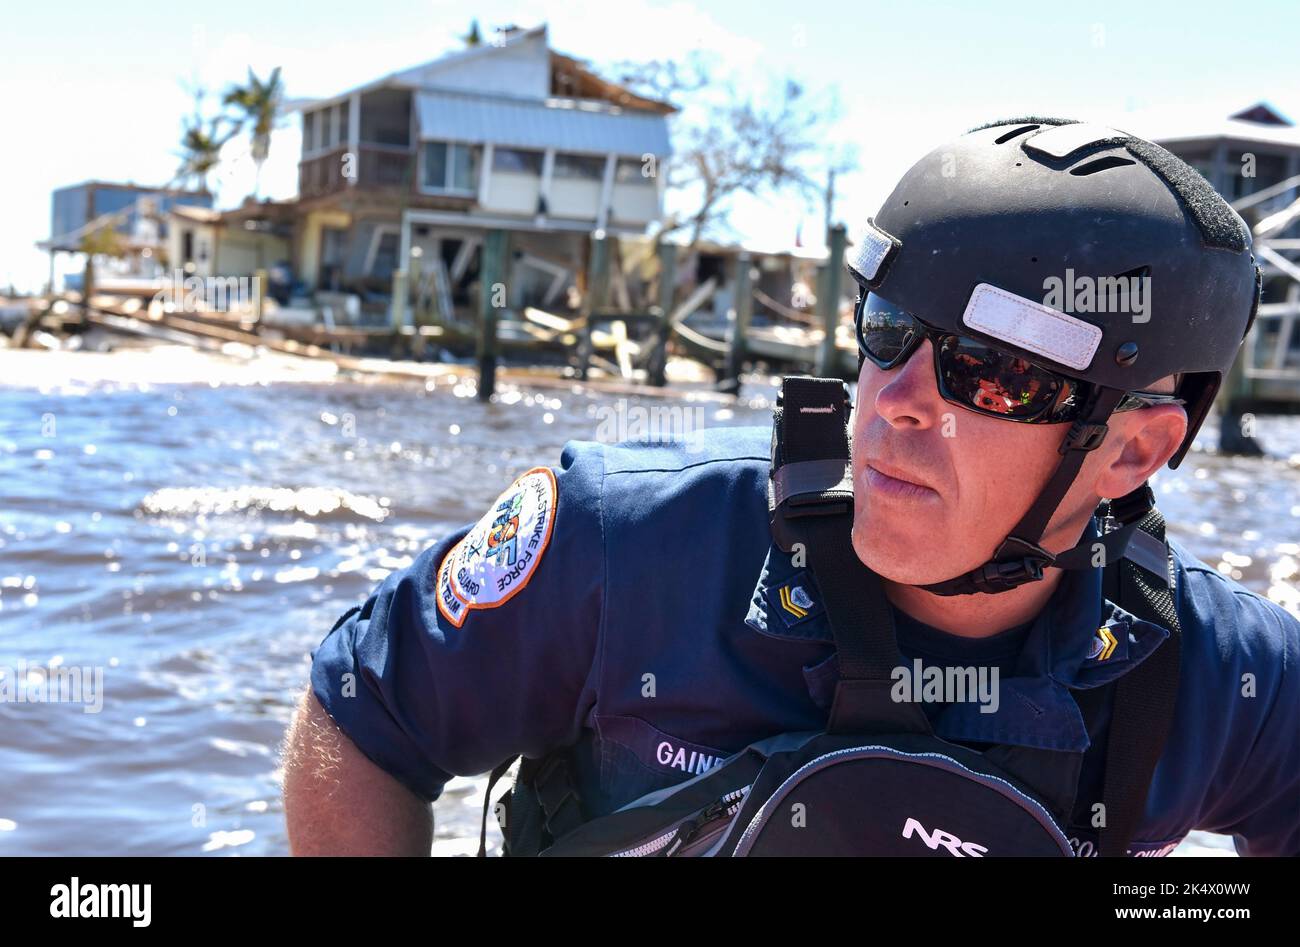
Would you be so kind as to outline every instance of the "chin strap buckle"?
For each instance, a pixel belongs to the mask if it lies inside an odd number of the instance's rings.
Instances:
[[[1043,569],[1055,563],[1056,556],[1038,545],[1015,537],[1008,537],[1000,546],[992,561],[955,579],[919,587],[933,593],[946,596],[976,593],[992,594],[1010,590],[1022,585],[1043,579]]]
[[[1055,555],[1036,544],[1011,536],[1000,545],[992,561],[969,574],[973,584],[978,592],[993,593],[1009,590],[1030,582],[1042,580],[1044,568],[1055,562]]]
[[[1050,563],[1030,556],[1009,562],[991,562],[971,574],[971,579],[976,591],[991,594],[1009,590],[1033,581],[1041,580],[1044,566]]]

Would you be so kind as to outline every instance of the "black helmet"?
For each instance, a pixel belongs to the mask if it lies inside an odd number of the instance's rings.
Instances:
[[[925,587],[941,594],[1002,591],[1041,577],[1042,566],[1083,567],[1075,549],[1055,557],[1036,544],[1088,451],[1100,444],[1108,417],[1125,392],[1139,391],[1169,375],[1179,376],[1175,393],[1187,405],[1188,431],[1169,464],[1177,468],[1194,438],[1256,314],[1261,282],[1247,226],[1198,172],[1158,145],[1111,128],[1059,119],[1023,118],[986,124],[931,152],[908,171],[870,223],[847,265],[860,286],[933,326],[986,342],[1083,382],[1086,404],[1061,448],[1065,458],[1044,491],[989,564],[962,577]],[[1072,306],[1070,295],[1050,292],[1072,280],[1097,286],[1132,277],[1147,278],[1145,313],[1096,311],[1097,305]],[[1147,484],[1113,504],[1136,522],[1150,507]]]

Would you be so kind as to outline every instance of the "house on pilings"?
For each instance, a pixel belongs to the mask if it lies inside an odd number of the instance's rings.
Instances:
[[[507,231],[509,258],[503,284],[509,309],[537,308],[551,312],[575,312],[586,286],[593,232],[613,236],[641,234],[663,215],[663,165],[670,154],[668,120],[674,106],[640,96],[597,76],[580,61],[550,49],[546,28],[503,30],[492,43],[472,47],[300,106],[303,129],[294,259],[297,281],[308,293],[349,292],[371,300],[371,311],[383,312],[400,276],[399,295],[409,298],[414,320],[469,321],[477,305],[478,277],[487,233]]]

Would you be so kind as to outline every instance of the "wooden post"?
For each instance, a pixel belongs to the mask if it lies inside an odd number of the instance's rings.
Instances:
[[[505,281],[505,265],[508,258],[508,234],[505,230],[490,230],[485,236],[482,249],[482,264],[480,268],[480,287],[479,332],[476,349],[476,356],[479,367],[478,401],[486,401],[494,394],[497,357],[497,335],[498,307],[493,303],[506,301],[495,298],[499,289],[503,289]]]
[[[817,375],[821,377],[838,377],[840,373],[839,354],[836,345],[836,331],[839,321],[839,308],[846,242],[846,228],[841,224],[830,229],[829,238],[829,255],[824,276],[819,287],[818,306],[825,334],[819,352],[817,363]]]
[[[402,345],[401,333],[405,318],[405,313],[407,301],[407,273],[405,269],[398,268],[393,271],[392,276],[389,317],[390,321],[389,352],[389,357],[396,358],[400,356]]]
[[[1219,451],[1226,455],[1261,456],[1265,451],[1254,435],[1253,427],[1243,423],[1244,416],[1252,406],[1255,387],[1247,376],[1245,370],[1255,349],[1258,321],[1251,329],[1237,353],[1237,357],[1221,383],[1215,402],[1220,417],[1219,440]],[[1290,282],[1288,292],[1288,302],[1295,304],[1300,301],[1300,284]]]
[[[749,253],[743,250],[736,256],[732,281],[734,293],[732,310],[729,314],[729,343],[725,375],[722,381],[728,389],[738,392],[740,387],[740,377],[747,351],[746,340],[753,309],[753,301],[750,272],[752,265]]]
[[[392,276],[392,284],[390,304],[390,325],[395,335],[400,331],[404,323],[408,282],[406,269],[394,269]]]
[[[409,276],[410,294],[412,301],[412,330],[411,351],[412,357],[418,360],[424,356],[424,340],[420,328],[428,323],[428,311],[423,305],[421,286],[422,277],[421,268],[421,255],[418,248],[414,248],[409,255]]]
[[[253,314],[254,331],[260,333],[265,307],[269,274],[266,269],[259,268],[254,273]]]
[[[419,326],[427,323],[427,311],[422,304],[421,284],[423,279],[421,255],[413,252],[409,259],[409,282],[412,300],[413,325]]]
[[[649,359],[647,372],[649,384],[662,387],[666,384],[666,349],[672,330],[669,317],[673,309],[675,286],[675,267],[677,251],[677,245],[662,240],[657,247],[659,264],[658,305],[661,312],[661,320],[656,332],[654,348]]]
[[[94,271],[93,254],[87,252],[83,275],[81,309],[83,320],[88,317],[90,310],[90,298],[94,291]]]
[[[593,349],[592,336],[592,318],[595,313],[605,308],[608,283],[609,256],[607,238],[603,230],[596,230],[591,236],[589,242],[590,250],[585,291],[581,311],[585,323],[579,359],[579,377],[585,380],[588,376],[589,364]]]

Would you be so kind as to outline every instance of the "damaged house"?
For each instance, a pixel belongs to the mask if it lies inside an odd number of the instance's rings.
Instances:
[[[301,107],[303,135],[294,253],[296,278],[307,292],[355,292],[377,304],[393,292],[395,273],[410,274],[410,299],[442,320],[467,319],[473,307],[485,234],[496,229],[509,232],[505,305],[516,310],[531,306],[553,311],[571,310],[584,287],[592,232],[620,235],[641,234],[662,215],[663,179],[657,168],[669,156],[668,104],[641,97],[596,76],[580,62],[549,49],[546,27],[502,31],[495,43],[471,47]]]

